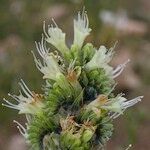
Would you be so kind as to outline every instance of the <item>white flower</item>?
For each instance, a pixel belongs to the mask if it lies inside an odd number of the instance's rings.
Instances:
[[[48,26],[48,34],[46,31],[45,23],[44,21],[43,28],[44,32],[46,36],[46,41],[51,44],[55,47],[63,54],[64,54],[69,50],[67,46],[66,47],[65,37],[65,33],[62,32],[62,31],[57,25],[53,19],[52,20],[54,24],[54,25],[52,24]]]
[[[95,69],[98,68],[103,68],[106,72],[106,74],[110,74],[112,72],[113,68],[109,65],[108,64],[111,60],[113,55],[113,51],[112,50],[108,51],[107,50],[105,46],[100,46],[100,47],[95,53],[93,57],[90,61],[91,62],[88,62],[85,66],[86,69],[89,70]]]
[[[111,111],[109,112],[114,112],[114,113],[111,117],[111,118],[115,118],[119,116],[121,113],[122,115],[124,111],[128,108],[134,105],[140,101],[142,101],[140,100],[144,97],[143,96],[139,96],[133,99],[126,101],[128,100],[121,95],[118,95],[117,97],[110,99],[101,106],[100,107],[101,109],[105,109]]]
[[[49,49],[47,49],[44,43],[43,37],[42,36],[42,41],[38,43],[36,43],[36,47],[38,52],[43,59],[43,63],[44,61],[43,65],[40,60],[36,58],[36,57],[32,51],[34,59],[34,60],[37,67],[44,75],[43,78],[45,79],[49,79],[56,80],[58,76],[62,74],[62,70],[57,61],[59,61],[55,58],[54,54],[50,53],[49,54]]]
[[[4,106],[18,110],[19,110],[19,114],[35,114],[41,110],[44,105],[42,101],[43,100],[41,95],[36,94],[33,92],[31,92],[24,82],[22,79],[21,82],[18,84],[20,85],[23,92],[23,95],[21,91],[20,90],[20,95],[16,96],[18,95],[14,95],[8,94],[8,95],[13,98],[13,99],[17,101],[18,104],[14,104],[4,98],[5,104],[3,103],[2,105]]]
[[[73,44],[76,45],[80,46],[78,47],[81,48],[85,39],[89,34],[91,30],[89,27],[89,22],[88,17],[85,11],[83,9],[82,15],[79,11],[78,16],[78,18],[76,19],[74,19],[74,40]]]
[[[112,69],[114,68],[112,67],[108,64],[112,59],[114,52],[113,53],[113,48],[112,48],[109,50],[107,50],[105,46],[100,46],[100,47],[95,53],[93,57],[85,66],[86,69],[89,70],[95,69],[98,68],[103,68],[105,70],[106,74],[107,75],[112,76],[110,77],[115,78],[120,75],[126,66],[129,61],[130,61],[129,59],[124,63],[117,66],[116,69]]]
[[[93,101],[89,103],[86,107],[86,109],[90,110],[94,110],[92,111],[96,113],[94,114],[98,114],[96,115],[99,116],[101,115],[101,109],[104,109],[110,111],[112,113],[113,113],[110,117],[114,119],[124,112],[126,109],[134,105],[140,101],[143,97],[144,96],[140,96],[128,101],[127,100],[127,99],[123,97],[124,96],[120,94],[119,96],[118,94],[118,96],[114,98],[108,99],[108,96],[104,95],[100,95]]]

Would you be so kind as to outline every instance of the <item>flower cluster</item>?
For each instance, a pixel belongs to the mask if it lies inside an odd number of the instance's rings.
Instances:
[[[25,114],[27,119],[26,129],[16,121],[18,128],[21,133],[26,139],[33,150],[64,150],[68,149],[73,150],[90,150],[102,148],[110,138],[113,132],[113,127],[112,120],[124,113],[125,110],[139,102],[144,97],[142,96],[127,100],[122,93],[115,96],[113,92],[116,84],[114,79],[121,74],[129,61],[128,60],[114,68],[109,64],[113,57],[114,53],[114,47],[107,49],[104,45],[97,49],[90,43],[84,44],[85,39],[89,35],[91,31],[87,14],[84,10],[79,12],[77,17],[74,21],[74,40],[72,45],[70,48],[66,45],[65,32],[64,34],[52,18],[52,24],[48,26],[48,30],[44,21],[43,27],[44,31],[41,42],[36,42],[36,48],[38,53],[42,60],[38,59],[36,55],[32,52],[36,66],[43,75],[43,79],[46,80],[46,83],[43,94],[36,94],[27,87],[27,86],[22,79],[20,83],[21,89],[19,96],[7,94],[17,102],[13,103],[5,99],[3,104],[4,106],[18,110],[20,114]],[[53,51],[48,47],[48,43],[55,47],[58,51]]]
[[[9,93],[8,96],[12,97],[13,99],[17,101],[18,104],[14,104],[10,102],[4,98],[5,103],[1,104],[4,106],[18,110],[19,110],[19,114],[35,114],[39,112],[40,110],[41,112],[41,110],[44,105],[43,100],[43,96],[30,91],[28,87],[26,85],[22,79],[21,82],[19,84],[22,90],[22,93],[20,90],[20,94],[17,96],[18,95],[13,95]]]

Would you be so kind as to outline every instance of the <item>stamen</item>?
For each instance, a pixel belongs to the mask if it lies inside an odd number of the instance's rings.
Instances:
[[[109,92],[106,96],[109,96],[115,88],[117,85],[117,83],[115,83]]]
[[[16,109],[17,109],[17,105],[14,104],[10,102],[4,98],[3,99],[7,104],[2,103],[4,104],[1,105],[6,106],[12,107]],[[10,105],[7,105],[8,104]]]
[[[10,94],[9,92],[8,95],[9,96],[11,97],[18,102],[20,102],[19,98],[18,97],[18,96]]]
[[[121,113],[116,112],[111,116],[110,117],[111,119],[115,119],[121,115]],[[123,110],[123,112],[124,112],[124,111]]]
[[[48,57],[49,49],[47,49],[46,45],[46,41],[44,41],[44,37],[42,34],[42,37],[41,42],[35,42],[37,50],[40,55],[44,60],[47,55]]]
[[[128,62],[129,64],[130,60],[129,58],[128,60],[124,62],[124,63],[117,66],[117,67],[113,72],[113,78],[115,78],[119,76],[122,72],[126,66]]]
[[[128,150],[133,146],[131,144],[124,150]]]
[[[17,127],[20,133],[25,137],[26,134],[26,130],[20,123],[15,120],[13,122],[17,124]]]
[[[126,109],[127,108],[132,106],[139,102],[140,102],[143,97],[144,96],[140,96],[135,98],[134,99],[127,101],[122,104],[122,107]]]
[[[37,67],[39,71],[41,71],[42,65],[39,59],[37,59],[33,51],[31,51],[32,55],[33,55],[36,66]]]
[[[75,21],[78,21],[78,25],[82,28],[85,27],[83,28],[88,29],[89,23],[88,17],[86,12],[84,8],[81,14],[81,12],[78,12],[78,19]]]
[[[111,115],[110,116],[111,119],[115,119],[113,118],[119,113],[116,112]]]
[[[41,57],[43,57],[43,56],[40,50],[41,50],[40,44],[39,43],[35,41],[36,48]]]
[[[52,22],[53,22],[56,28],[58,28],[58,26],[54,19],[55,18],[52,18]]]
[[[2,103],[2,107],[3,106],[14,109],[19,110],[17,108],[6,104]]]
[[[44,34],[45,34],[48,39],[49,37],[49,36],[46,31],[46,29],[45,20],[43,23],[43,28]]]
[[[23,85],[30,94],[32,97],[33,95],[33,94],[29,88],[27,86],[23,80],[22,78],[21,81]]]
[[[3,99],[7,104],[2,103],[2,107],[3,106],[14,109],[19,110],[19,108],[17,107],[18,106],[11,103],[5,99]]]
[[[31,122],[32,120],[31,116],[28,114],[26,114],[26,116],[27,122]]]
[[[24,125],[21,125],[18,121],[14,120],[12,121],[17,124],[25,133],[26,131],[26,129],[22,126]]]
[[[26,95],[27,96],[30,98],[33,96],[29,93],[21,82],[17,83],[19,84],[22,90]]]

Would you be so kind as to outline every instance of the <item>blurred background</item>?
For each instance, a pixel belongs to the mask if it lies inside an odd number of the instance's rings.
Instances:
[[[67,42],[69,46],[73,39],[73,19],[77,14],[77,12],[85,6],[86,10],[87,10],[92,30],[91,35],[85,40],[93,43],[97,47],[103,44],[109,47],[113,46],[116,41],[118,41],[115,51],[117,52],[111,64],[115,66],[118,64],[123,62],[129,58],[131,61],[123,73],[117,79],[118,84],[116,88],[116,93],[123,91],[129,99],[131,99],[139,95],[144,95],[143,101],[127,111],[125,114],[114,121],[115,129],[112,139],[108,143],[107,150],[125,150],[130,143],[134,146],[130,149],[137,150],[150,150],[150,145],[149,141],[150,137],[150,79],[150,4],[150,0],[103,0],[0,0],[0,99],[2,104],[2,98],[7,96],[8,92],[17,94],[19,89],[18,82],[22,77],[31,90],[41,93],[41,85],[44,83],[41,75],[35,66],[31,53],[31,50],[35,50],[34,40],[39,41],[41,38],[43,22],[45,20],[47,24],[51,22],[51,18],[55,18],[56,23],[67,33]],[[14,119],[24,124],[24,117],[16,114],[18,112],[7,108],[0,107],[0,150],[26,150],[27,148],[24,140],[17,130],[16,126],[13,122]]]

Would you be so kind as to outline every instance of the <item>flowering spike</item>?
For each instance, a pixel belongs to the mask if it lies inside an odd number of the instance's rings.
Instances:
[[[74,40],[73,44],[79,46],[77,47],[81,48],[86,37],[87,36],[88,36],[91,30],[89,27],[89,22],[88,17],[85,11],[83,9],[82,13],[80,12],[78,12],[78,16],[77,19],[74,19]]]
[[[113,132],[113,127],[112,120],[124,113],[125,110],[139,102],[143,97],[143,95],[127,101],[123,94],[118,94],[116,97],[113,91],[116,85],[114,78],[121,74],[129,60],[122,64],[117,66],[115,69],[111,66],[109,64],[114,54],[114,48],[116,44],[108,50],[105,46],[102,46],[97,50],[90,42],[83,46],[84,41],[86,37],[90,33],[89,22],[86,12],[83,10],[74,21],[74,41],[70,49],[66,46],[65,39],[65,35],[52,18],[53,24],[48,25],[48,31],[47,33],[44,21],[43,28],[46,39],[42,34],[42,38],[40,42],[35,42],[36,47],[38,52],[41,57],[42,61],[36,57],[34,53],[32,52],[36,66],[42,73],[46,83],[43,87],[44,95],[36,94],[28,88],[22,79],[19,83],[21,90],[19,95],[13,95],[9,93],[8,95],[16,101],[13,103],[4,98],[4,106],[18,110],[20,114],[25,114],[27,122],[26,124],[26,130],[22,125],[16,121],[17,127],[21,134],[26,138],[27,142],[31,145],[31,149],[37,150],[46,149],[56,150],[62,149],[77,150],[103,149]],[[46,45],[46,41],[58,49],[58,51],[51,51]],[[60,50],[62,56],[58,55]]]

